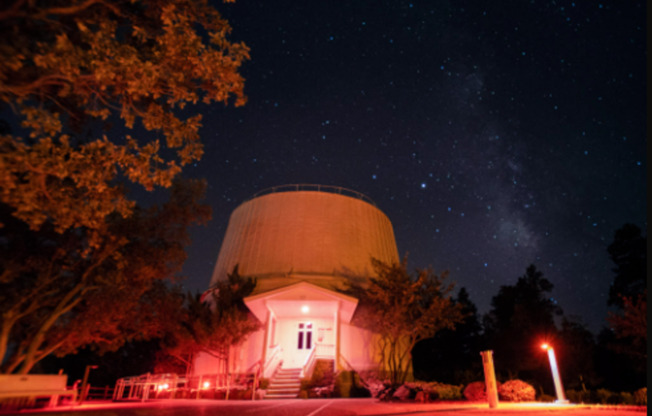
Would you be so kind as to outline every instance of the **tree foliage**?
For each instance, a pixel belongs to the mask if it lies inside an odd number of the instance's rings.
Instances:
[[[351,284],[350,293],[359,299],[359,305],[354,318],[354,324],[367,329],[378,335],[381,358],[380,366],[388,375],[391,383],[396,386],[405,381],[411,371],[411,351],[418,341],[432,337],[439,331],[446,328],[451,329],[462,320],[461,306],[454,303],[450,295],[454,285],[445,283],[448,276],[448,271],[437,275],[430,269],[417,270],[414,276],[407,271],[407,257],[399,263],[387,264],[372,258],[375,275],[369,279],[367,285]]]
[[[476,305],[470,300],[468,292],[465,288],[461,288],[453,302],[461,307],[462,320],[456,324],[454,329],[444,329],[436,333],[434,337],[425,339],[417,343],[412,352],[415,378],[427,381],[436,381],[455,384],[467,384],[482,377],[482,368],[479,356],[481,337],[481,327],[478,317]]]
[[[617,306],[618,310],[609,312],[607,320],[615,338],[610,342],[610,348],[616,352],[627,356],[632,362],[630,366],[640,373],[646,371],[647,351],[647,278],[646,237],[642,235],[641,229],[634,224],[626,224],[615,232],[614,241],[608,246],[608,251],[616,266],[613,270],[616,274],[613,283],[610,288],[608,304]]]
[[[645,290],[647,285],[646,276],[647,265],[646,262],[646,237],[642,235],[641,229],[635,225],[631,224],[626,224],[616,231],[613,242],[607,247],[612,260],[616,266],[613,270],[616,274],[613,283],[610,288],[608,304],[617,306],[622,308],[626,300],[633,301]]]
[[[229,41],[230,26],[206,0],[61,0],[39,1],[14,0],[0,8],[0,36],[7,41],[0,43],[0,100],[14,111],[22,129],[19,135],[0,134],[0,202],[13,208],[13,214],[37,230],[49,223],[56,232],[82,227],[91,230],[103,229],[105,218],[114,212],[127,217],[134,207],[118,180],[127,180],[151,189],[157,186],[168,187],[184,165],[198,160],[203,153],[198,131],[201,125],[201,115],[191,113],[189,106],[199,103],[245,104],[240,66],[248,57],[248,48],[243,44]],[[103,127],[111,129],[103,135],[98,130]]]
[[[519,277],[515,285],[507,285],[501,286],[497,295],[492,298],[491,304],[492,308],[484,318],[484,324],[487,346],[494,351],[497,368],[507,372],[510,378],[522,378],[527,379],[531,377],[531,372],[540,368],[545,358],[541,353],[539,347],[541,341],[554,339],[557,335],[557,331],[554,320],[555,315],[561,315],[561,309],[550,296],[553,286],[534,265],[530,265],[523,276]]]
[[[162,334],[163,328],[160,323],[169,320],[164,317],[179,306],[162,283],[163,279],[170,278],[179,271],[186,257],[184,247],[189,241],[187,226],[205,221],[210,215],[210,208],[198,202],[203,197],[204,185],[201,181],[176,182],[171,189],[170,200],[162,206],[135,208],[130,217],[112,216],[104,223],[103,237],[90,246],[88,234],[76,228],[60,234],[50,224],[38,231],[29,230],[25,223],[12,217],[9,207],[3,206],[4,227],[0,229],[0,311],[2,318],[0,329],[0,354],[3,372],[27,373],[38,361],[50,354],[65,355],[85,346],[92,346],[100,350],[114,350],[130,339],[141,339]]]
[[[247,335],[260,328],[260,323],[249,311],[243,301],[255,288],[256,280],[252,278],[243,278],[238,271],[238,266],[228,275],[226,280],[221,280],[203,296],[187,294],[180,318],[167,334],[163,341],[161,354],[158,360],[166,361],[170,358],[189,371],[198,353],[205,353],[220,359],[227,359],[229,347],[242,341]]]

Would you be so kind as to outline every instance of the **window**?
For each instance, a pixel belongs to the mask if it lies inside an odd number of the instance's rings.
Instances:
[[[298,323],[298,334],[297,349],[312,349],[312,323]]]

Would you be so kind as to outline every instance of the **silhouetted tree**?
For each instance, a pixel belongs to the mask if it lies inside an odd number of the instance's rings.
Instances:
[[[647,302],[646,239],[640,228],[632,224],[626,224],[615,232],[614,240],[607,249],[616,266],[613,270],[616,274],[610,288],[608,304],[616,306],[617,310],[610,311],[607,320],[609,328],[602,331],[599,338],[599,368],[606,382],[611,385],[615,379],[627,378],[626,384],[631,388],[638,388],[646,384],[644,378],[647,367]]]
[[[595,367],[596,341],[593,334],[585,326],[580,323],[563,318],[558,338],[562,348],[556,348],[555,353],[560,364],[560,369],[563,382],[565,388],[579,390],[589,389],[597,387],[601,381],[597,375]]]
[[[462,321],[456,324],[454,329],[444,329],[438,332],[434,337],[422,340],[416,344],[412,352],[415,379],[428,381],[436,381],[457,384],[465,384],[482,378],[482,367],[479,353],[480,347],[481,326],[479,322],[476,305],[470,300],[469,295],[465,288],[460,288],[457,297],[453,300],[455,304],[460,306],[463,317]]]
[[[180,314],[180,319],[171,326],[170,330],[163,339],[162,348],[158,357],[158,368],[183,368],[183,373],[189,372],[198,353],[204,353],[220,359],[227,359],[229,347],[242,341],[248,335],[259,328],[261,324],[250,312],[242,300],[254,290],[256,283],[256,279],[243,277],[239,274],[237,264],[225,280],[220,280],[209,291],[206,296],[188,294]]]
[[[540,345],[543,340],[551,340],[557,337],[557,331],[554,320],[556,315],[561,315],[561,309],[550,296],[553,286],[534,265],[530,265],[523,276],[518,279],[517,284],[501,286],[498,294],[492,298],[492,308],[483,320],[486,338],[487,348],[494,350],[494,355],[497,373],[510,378],[519,378],[527,380],[538,379],[544,368],[547,359],[540,349]]]
[[[646,277],[647,264],[646,263],[646,237],[641,235],[641,229],[633,224],[626,224],[616,231],[613,242],[607,247],[612,260],[616,266],[613,270],[616,274],[613,283],[610,288],[608,304],[617,306],[621,308],[624,306],[624,297],[634,301],[639,295],[643,293],[647,286]]]
[[[5,216],[5,227],[0,228],[0,298],[0,354],[3,372],[27,373],[40,360],[51,354],[62,356],[73,353],[86,346],[92,346],[101,351],[115,350],[129,340],[162,336],[167,316],[180,306],[161,280],[173,278],[186,259],[185,246],[189,243],[188,226],[206,221],[210,215],[210,208],[200,203],[205,187],[203,181],[175,181],[168,202],[144,209],[136,208],[129,218],[113,215],[105,225],[107,229],[102,239],[91,242],[82,230],[70,230],[60,234],[48,226],[36,231],[28,229],[26,224],[9,215]]]

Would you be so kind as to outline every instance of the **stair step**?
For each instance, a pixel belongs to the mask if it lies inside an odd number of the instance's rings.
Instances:
[[[264,398],[264,399],[268,400],[281,399],[292,399],[297,397],[297,394],[282,394],[276,395],[266,394]]]
[[[300,376],[302,369],[300,368],[284,369],[282,368],[278,370],[275,376],[270,382],[267,391],[265,395],[265,399],[285,399],[296,398],[300,391]]]

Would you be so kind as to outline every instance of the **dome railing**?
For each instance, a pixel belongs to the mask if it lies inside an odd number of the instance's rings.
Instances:
[[[328,185],[310,184],[288,184],[284,185],[276,186],[261,190],[248,199],[249,200],[265,195],[274,193],[287,192],[308,191],[312,191],[338,194],[351,197],[362,200],[376,207],[377,207],[376,203],[369,197],[359,192],[341,187]]]

